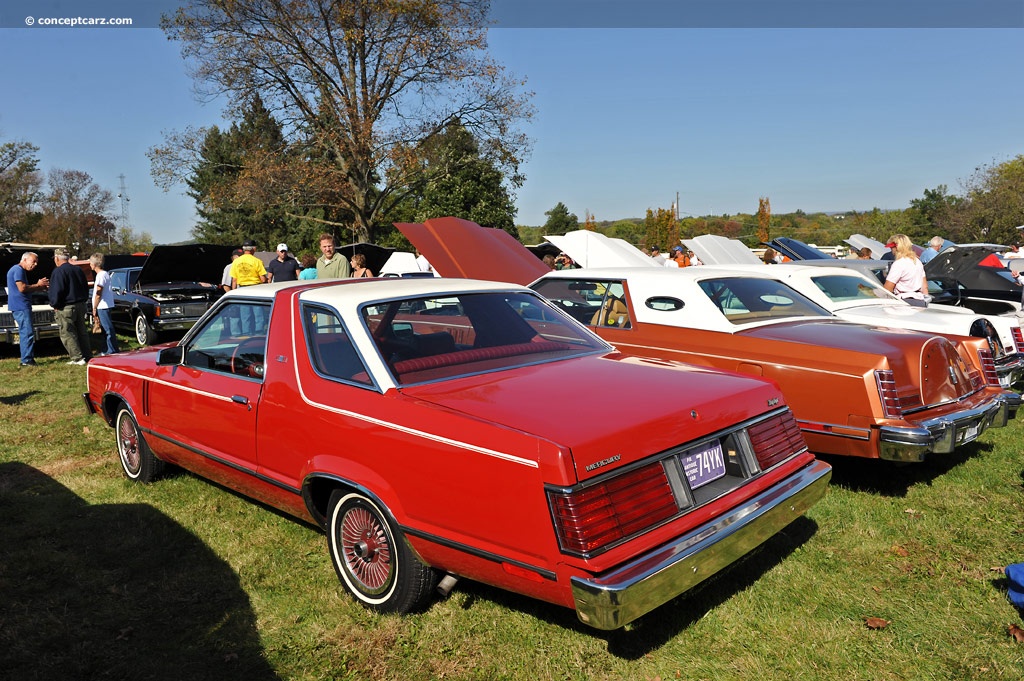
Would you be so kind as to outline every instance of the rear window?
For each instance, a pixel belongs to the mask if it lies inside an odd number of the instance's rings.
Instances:
[[[497,292],[404,299],[365,305],[361,311],[362,318],[385,362],[400,385],[438,380],[569,358],[609,349],[605,343],[539,297],[525,292]]]
[[[782,282],[772,279],[737,277],[725,277],[700,281],[699,286],[729,321],[735,324],[796,317],[832,317],[830,313]]]

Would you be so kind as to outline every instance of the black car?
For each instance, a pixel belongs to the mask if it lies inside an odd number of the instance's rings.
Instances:
[[[133,335],[140,344],[149,345],[158,342],[160,334],[170,331],[183,331],[189,329],[224,294],[219,285],[226,265],[230,264],[233,247],[209,244],[190,244],[186,245],[156,246],[146,259],[143,266],[111,269],[111,288],[114,294],[115,308],[112,315],[115,329]]]

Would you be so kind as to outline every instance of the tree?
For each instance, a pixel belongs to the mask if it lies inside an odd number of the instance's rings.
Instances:
[[[758,223],[757,236],[759,242],[766,243],[771,240],[770,233],[771,211],[770,200],[766,197],[759,197],[759,206],[757,214],[757,225]]]
[[[47,190],[42,202],[44,207],[42,223],[35,237],[41,241],[66,244],[79,254],[92,252],[111,243],[111,231],[115,228],[109,214],[114,200],[112,193],[93,182],[91,176],[83,171],[54,168],[48,173]]]
[[[1013,243],[1021,239],[1017,226],[1024,225],[1024,155],[999,164],[992,164],[978,168],[966,184],[966,196],[963,202],[957,206],[956,222],[953,226],[954,232],[959,240],[998,243]]]
[[[185,181],[188,188],[187,194],[195,200],[200,221],[191,232],[198,241],[227,244],[239,244],[251,238],[266,249],[281,241],[299,241],[294,218],[289,220],[289,208],[294,214],[301,209],[295,207],[294,179],[290,177],[268,176],[266,172],[267,159],[274,159],[270,164],[282,168],[279,160],[289,153],[280,126],[257,96],[246,106],[241,122],[235,123],[224,133],[216,125],[206,130]],[[162,159],[151,150],[151,160],[159,165]],[[312,243],[317,235],[309,233],[302,242]],[[298,203],[306,204],[303,197]]]
[[[26,142],[6,142],[0,146],[0,240],[7,241],[25,240],[30,230],[39,222],[33,216],[32,206],[39,200],[42,181],[38,169],[38,160],[35,155],[39,151],[38,147]]]
[[[589,210],[585,210],[585,220],[583,225],[583,229],[587,231],[596,231],[596,221],[594,215],[589,212]]]
[[[573,231],[579,228],[579,222],[577,216],[569,211],[567,207],[560,201],[554,207],[544,213],[548,218],[544,226],[544,234],[549,235],[558,235]]]
[[[647,209],[645,221],[645,237],[644,242],[649,246],[656,245],[667,251],[673,247],[680,244],[680,237],[679,224],[676,219],[674,210],[658,208],[654,210]]]
[[[955,221],[955,215],[963,202],[962,198],[947,193],[947,185],[943,184],[933,189],[925,189],[922,198],[910,200],[910,207],[920,215],[920,228],[919,233],[928,238],[936,234],[948,234]]]
[[[295,164],[297,156],[318,161],[306,164],[309,178],[317,182],[321,196],[332,191],[337,206],[352,212],[357,240],[372,240],[375,221],[427,182],[418,151],[426,140],[441,133],[452,121],[460,121],[479,142],[482,155],[501,169],[517,167],[529,141],[516,127],[532,115],[528,95],[520,93],[521,85],[485,54],[489,4],[488,0],[265,0],[258,2],[235,0],[195,0],[161,21],[169,39],[180,41],[183,55],[198,83],[228,97],[230,109],[239,110],[258,95],[281,122],[289,146],[304,153],[280,158],[283,164]]]
[[[451,123],[443,133],[427,140],[421,150],[424,182],[421,190],[415,193],[413,215],[416,223],[433,217],[454,216],[473,221],[483,226],[503,229],[518,238],[518,231],[514,223],[516,211],[512,197],[504,183],[505,177],[492,161],[482,156],[477,143],[470,132],[459,123]]]

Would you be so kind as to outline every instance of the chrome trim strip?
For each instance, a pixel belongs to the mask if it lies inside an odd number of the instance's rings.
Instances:
[[[578,618],[584,623],[602,630],[618,629],[681,594],[734,562],[781,530],[802,514],[823,496],[831,476],[831,467],[823,461],[815,461],[803,469],[726,514],[698,527],[668,544],[600,576],[570,578]]]

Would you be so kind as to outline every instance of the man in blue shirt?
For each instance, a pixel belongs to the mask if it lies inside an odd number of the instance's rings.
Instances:
[[[29,284],[27,274],[38,265],[38,255],[33,252],[27,252],[22,255],[19,263],[10,268],[7,275],[8,307],[19,328],[20,366],[35,366],[34,350],[35,336],[32,320],[31,292],[45,290],[50,282],[46,277],[33,284]]]

